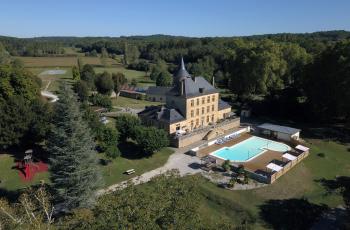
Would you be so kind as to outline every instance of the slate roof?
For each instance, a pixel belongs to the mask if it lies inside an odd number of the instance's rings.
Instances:
[[[219,98],[218,106],[218,110],[223,110],[224,109],[232,107],[226,102],[220,99]]]
[[[146,94],[157,95],[167,95],[165,94],[173,88],[171,87],[165,87],[155,86],[151,86],[147,89]]]
[[[170,124],[175,123],[186,119],[174,108],[169,108],[165,106],[151,106],[149,107],[137,114],[140,116],[143,116],[153,120],[165,122]]]
[[[181,60],[181,64],[179,69],[177,73],[173,76],[173,79],[174,87],[167,93],[171,95],[180,96],[181,94],[182,83],[184,86],[183,90],[183,94],[182,96],[186,97],[186,98],[199,96],[218,92],[206,79],[200,76],[196,77],[192,77],[187,71],[184,62],[182,57]],[[202,91],[199,90],[201,89]]]
[[[174,78],[174,82],[178,82],[184,79],[191,77],[191,76],[187,71],[185,67],[185,65],[182,57],[181,59],[181,64],[179,69],[177,73],[175,74]]]
[[[209,94],[216,93],[219,91],[214,87],[204,78],[200,76],[198,77],[192,78],[190,77],[183,79],[184,89],[183,96],[187,98],[199,96]],[[180,95],[180,90],[179,88],[175,86],[174,88],[169,91],[169,94],[174,95]],[[200,89],[204,89],[201,93]]]
[[[258,128],[274,131],[278,132],[292,135],[296,133],[302,131],[299,129],[293,128],[291,127],[276,125],[268,123],[264,123],[264,124],[258,126]]]

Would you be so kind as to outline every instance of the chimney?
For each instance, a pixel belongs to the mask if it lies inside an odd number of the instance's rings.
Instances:
[[[216,77],[212,76],[212,86],[215,87],[215,78]]]
[[[195,76],[191,76],[192,79],[195,83],[196,79]]]

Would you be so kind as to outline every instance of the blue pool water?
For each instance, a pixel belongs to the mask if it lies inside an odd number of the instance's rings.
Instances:
[[[210,154],[212,155],[226,160],[241,162],[246,161],[268,150],[283,152],[291,149],[288,145],[281,143],[258,137],[254,136],[243,141],[230,147],[225,147],[218,150]]]

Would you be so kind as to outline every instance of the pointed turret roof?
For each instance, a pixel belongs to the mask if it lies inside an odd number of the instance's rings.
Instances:
[[[187,78],[191,77],[189,73],[187,71],[185,67],[184,61],[182,57],[181,58],[181,63],[180,67],[178,71],[174,76],[174,83],[180,82],[181,81]]]

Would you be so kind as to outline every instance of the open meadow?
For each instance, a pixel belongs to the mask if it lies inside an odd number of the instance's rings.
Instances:
[[[42,90],[46,90],[52,92],[54,92],[58,90],[59,83],[60,81],[64,81],[68,83],[69,84],[73,84],[74,82],[73,78],[72,77],[72,69],[68,67],[64,67],[58,68],[60,67],[52,68],[37,67],[33,68],[28,68],[26,69],[36,75],[41,79],[42,83]],[[62,74],[51,74],[50,71],[57,71],[55,70],[59,70],[66,71]]]

